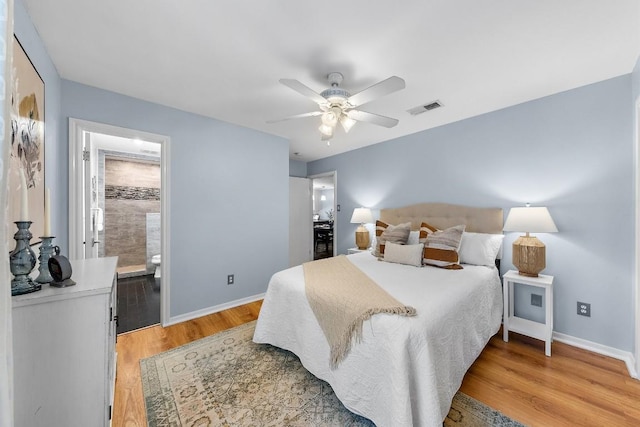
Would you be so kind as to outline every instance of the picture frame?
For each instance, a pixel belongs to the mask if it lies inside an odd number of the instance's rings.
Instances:
[[[8,194],[9,208],[7,225],[8,229],[7,237],[11,240],[8,246],[11,251],[16,246],[12,238],[16,231],[14,222],[20,220],[21,188],[20,168],[24,170],[27,187],[28,205],[28,220],[32,222],[30,229],[33,237],[31,241],[32,245],[37,244],[44,233],[45,168],[45,86],[44,81],[16,36],[14,35],[13,42],[13,60],[10,113],[11,133],[10,161],[8,175],[8,181],[9,189]]]

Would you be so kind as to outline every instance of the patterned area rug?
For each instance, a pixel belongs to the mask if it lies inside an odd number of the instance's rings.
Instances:
[[[348,411],[336,397],[329,385],[308,372],[293,353],[272,346],[253,344],[252,339],[255,322],[251,322],[140,361],[148,425],[177,427],[238,426],[375,426],[372,422]],[[459,392],[455,397],[449,414],[443,425],[462,427],[491,426],[520,426],[522,425]]]

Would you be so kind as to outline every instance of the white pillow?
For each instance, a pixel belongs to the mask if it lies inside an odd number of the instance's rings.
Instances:
[[[410,231],[409,237],[406,244],[409,245],[419,244],[419,236],[420,232],[418,231]]]
[[[464,232],[462,236],[461,242],[459,250],[460,263],[474,265],[495,266],[495,261],[501,247],[504,235],[500,234],[474,233],[472,232]]]
[[[383,260],[389,262],[410,265],[421,267],[422,265],[422,259],[424,246],[423,244],[407,245],[403,245],[390,242],[387,242],[385,248]]]

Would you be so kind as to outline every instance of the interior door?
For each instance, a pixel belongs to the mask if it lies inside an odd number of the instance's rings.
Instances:
[[[312,180],[305,178],[289,177],[289,262],[290,266],[295,266],[313,260],[312,246],[313,231],[312,190]]]
[[[91,142],[91,133],[84,131],[83,138],[83,204],[84,258],[98,258],[98,246],[100,243],[98,239],[98,229],[101,218],[100,211],[98,207],[98,188],[97,165],[97,153],[93,148]]]

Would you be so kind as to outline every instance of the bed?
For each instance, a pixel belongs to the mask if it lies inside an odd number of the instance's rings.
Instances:
[[[378,426],[440,426],[448,413],[453,397],[460,386],[465,373],[500,326],[502,310],[501,283],[496,266],[462,264],[463,270],[448,270],[431,266],[417,267],[380,261],[368,251],[347,256],[349,260],[392,296],[416,309],[416,315],[412,317],[378,314],[363,323],[361,341],[353,345],[350,351],[337,367],[332,367],[329,359],[329,345],[306,297],[303,267],[297,266],[274,274],[270,281],[256,326],[253,342],[270,344],[291,351],[298,356],[307,370],[330,384],[339,400],[350,410],[371,420]],[[412,230],[417,230],[423,221],[442,229],[463,224],[466,232],[502,234],[503,210],[496,208],[478,208],[444,204],[424,203],[402,208],[380,210],[380,220],[389,224],[412,223]]]

